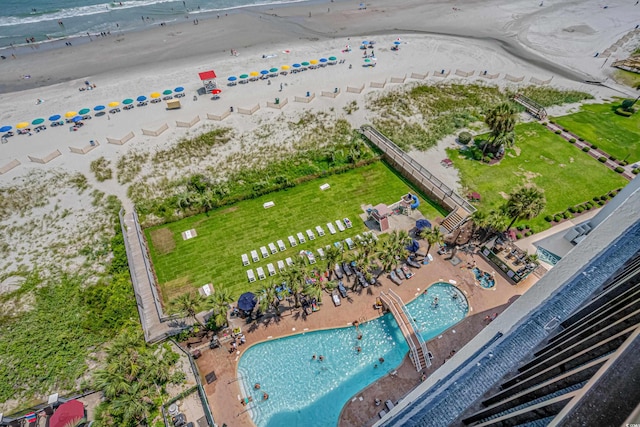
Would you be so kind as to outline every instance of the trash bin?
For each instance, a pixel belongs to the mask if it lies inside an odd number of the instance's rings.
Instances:
[[[308,97],[310,97],[310,93],[308,90],[306,93],[307,98]]]
[[[280,102],[280,99],[279,98],[275,98],[275,103],[277,106]]]
[[[233,112],[234,110],[232,106],[230,108],[230,112]]]

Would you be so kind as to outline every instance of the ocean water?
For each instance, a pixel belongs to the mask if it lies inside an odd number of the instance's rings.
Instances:
[[[0,47],[28,45],[26,39],[34,38],[37,43],[52,40],[99,34],[103,32],[134,31],[164,23],[181,22],[194,19],[215,18],[219,14],[223,17],[227,13],[235,9],[251,6],[288,3],[293,3],[304,0],[187,0],[128,0],[120,2],[112,2],[101,0],[34,0],[27,2],[23,0],[1,0],[0,17]]]

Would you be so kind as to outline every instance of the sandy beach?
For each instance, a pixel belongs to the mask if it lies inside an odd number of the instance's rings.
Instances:
[[[242,9],[195,24],[191,20],[134,33],[118,33],[66,45],[1,50],[6,59],[0,61],[0,127],[44,117],[79,110],[178,87],[185,87],[180,110],[166,110],[164,102],[92,118],[76,132],[67,124],[29,135],[15,135],[0,146],[0,186],[27,186],[37,193],[45,181],[58,172],[84,174],[92,188],[118,196],[127,210],[133,208],[127,193],[130,184],[121,184],[115,179],[97,182],[89,163],[101,157],[114,164],[131,153],[154,153],[175,145],[180,140],[220,126],[234,129],[234,137],[218,154],[189,163],[142,164],[142,174],[153,178],[206,170],[227,159],[232,153],[265,144],[276,147],[287,144],[285,126],[278,126],[268,141],[252,139],[251,132],[266,124],[292,120],[309,110],[348,120],[354,128],[371,121],[372,113],[365,108],[365,100],[409,83],[471,82],[502,86],[540,84],[589,92],[599,100],[636,92],[612,83],[610,63],[636,48],[640,40],[638,31],[609,57],[598,55],[636,27],[640,10],[633,0],[618,0],[606,5],[595,0],[437,1],[371,0],[363,10],[353,1],[298,3]],[[19,262],[30,266],[46,253],[46,245],[97,228],[88,201],[71,192],[57,194],[53,185],[42,197],[57,201],[40,210],[30,209],[26,215],[15,214],[0,224],[20,230],[5,237],[7,247],[20,247],[0,263],[2,272],[17,270]],[[338,64],[246,84],[227,86],[227,77],[336,55]],[[449,137],[431,152],[416,152],[411,154],[450,187],[457,187],[456,171],[438,166],[446,147],[454,142]],[[222,92],[219,101],[197,93],[202,87],[197,72],[215,69]],[[38,218],[62,207],[72,213],[60,227],[48,231],[43,242]],[[361,40],[375,40],[376,67],[363,67]],[[144,135],[142,130],[155,131],[166,125],[167,129],[158,136]],[[345,106],[355,103],[360,107],[350,115],[345,113]],[[268,106],[277,98],[286,105],[279,109]],[[256,109],[253,114],[239,114],[239,109]],[[399,51],[390,50],[395,40],[401,42]],[[97,87],[82,91],[87,80]],[[69,261],[78,269],[83,260]],[[39,251],[29,252],[29,246],[39,246]],[[29,232],[19,226],[33,224]],[[221,121],[215,119],[234,109]],[[112,142],[128,138],[123,145]],[[41,186],[28,184],[40,180]]]

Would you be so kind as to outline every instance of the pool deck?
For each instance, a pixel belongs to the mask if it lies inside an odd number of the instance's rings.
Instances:
[[[341,306],[335,308],[328,293],[323,296],[323,304],[320,310],[308,316],[304,316],[301,310],[286,310],[280,318],[270,318],[242,326],[248,344],[239,346],[237,353],[230,353],[228,343],[219,348],[211,350],[205,345],[201,356],[196,362],[203,378],[203,384],[217,425],[246,426],[253,424],[246,407],[240,403],[241,389],[236,377],[237,362],[248,346],[266,340],[307,331],[346,326],[357,320],[363,322],[381,316],[381,312],[372,308],[381,290],[393,289],[407,304],[433,283],[455,281],[455,285],[467,296],[471,309],[466,318],[427,344],[434,357],[432,367],[424,371],[428,376],[448,359],[452,351],[460,348],[487,325],[486,317],[495,313],[499,313],[538,280],[533,273],[523,283],[513,286],[499,274],[495,274],[496,284],[492,289],[484,289],[474,283],[473,273],[467,268],[467,263],[475,261],[477,266],[486,271],[493,272],[494,268],[479,255],[471,255],[459,252],[456,256],[463,262],[454,267],[447,259],[448,255],[440,256],[432,248],[433,262],[414,271],[414,277],[397,286],[384,276],[380,276],[380,284],[355,293],[349,292],[351,298],[344,300]],[[375,407],[375,399],[396,401],[420,383],[421,372],[417,372],[406,356],[403,363],[393,375],[389,374],[349,399],[342,411],[339,422],[340,427],[371,425],[378,419],[378,413],[383,407]],[[207,385],[204,376],[213,371],[218,379]]]

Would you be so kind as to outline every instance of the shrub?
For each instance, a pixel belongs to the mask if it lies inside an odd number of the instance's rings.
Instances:
[[[571,213],[567,211],[565,211],[562,215],[564,219],[568,219],[572,217]]]
[[[549,222],[553,221],[553,217],[551,215],[547,215],[544,217],[545,221]]]
[[[561,129],[565,132],[569,132],[569,130],[565,128],[563,128]]]
[[[582,148],[582,151],[585,152],[589,152],[590,150],[591,149],[587,146],[586,146]]]
[[[472,136],[469,132],[461,132],[458,136],[458,142],[465,145],[469,144],[470,143],[473,137]]]
[[[599,200],[599,196],[594,196],[592,200],[595,202],[597,202]]]
[[[533,234],[534,233],[535,233],[534,229],[530,227],[527,228],[529,228],[529,232]]]
[[[630,99],[627,99],[623,100],[620,106],[620,107],[626,111],[633,112],[633,107],[635,103],[634,100]]]
[[[542,127],[543,126],[547,126],[548,124],[548,122],[541,122]]]
[[[610,155],[609,158],[609,160],[614,161],[618,160],[617,159],[616,157]]]
[[[573,143],[577,142],[576,141],[576,139],[574,138],[570,138],[568,141],[568,142]]]
[[[632,170],[632,172],[634,175],[638,175],[640,173],[640,169],[638,168],[636,168]]]
[[[592,205],[590,204],[586,204],[585,207],[586,210],[590,210],[592,207]]]
[[[581,213],[586,209],[582,206],[578,206],[577,209],[577,213]]]
[[[591,147],[592,149],[597,150],[598,148],[598,146],[592,144]]]
[[[603,201],[609,200],[607,199],[609,198],[608,195],[601,195],[599,199]]]
[[[559,134],[557,135],[561,134],[561,130],[557,130],[556,129],[555,134]]]
[[[522,231],[524,230],[524,226],[523,225],[519,225],[515,228],[517,228],[517,230]]]
[[[602,206],[606,203],[604,201],[600,201],[599,200],[598,205]]]
[[[618,165],[619,164],[623,166],[627,166],[629,162],[626,160],[621,160],[623,161],[618,161]]]
[[[583,140],[585,139],[580,137],[577,139],[581,142],[585,141]]]
[[[112,170],[110,166],[110,161],[103,157],[101,157],[91,162],[90,166],[90,170],[94,173],[98,182],[102,182],[106,180],[111,179],[113,174]]]
[[[624,168],[620,166],[617,167],[613,170],[618,173],[622,173],[624,172]]]
[[[520,239],[522,238],[522,234],[518,233],[516,235],[516,239]]]
[[[563,216],[559,215],[561,214],[556,214],[554,217],[554,221],[557,222],[559,222],[563,220]]]
[[[525,231],[525,237],[528,237],[532,235],[532,232],[531,231],[527,231],[526,233]]]
[[[554,124],[555,124],[555,121],[553,120],[549,120],[549,123]]]
[[[491,159],[490,157],[486,156],[484,157],[483,157],[482,161],[485,163],[490,163]]]
[[[633,113],[629,111],[626,111],[620,107],[615,110],[615,114],[625,117],[630,117]]]
[[[602,156],[598,158],[598,162],[599,161],[603,163],[605,163],[607,160],[607,158],[603,156]]]
[[[576,208],[572,206],[573,207],[569,207],[568,210],[569,212],[574,213],[576,212]]]

